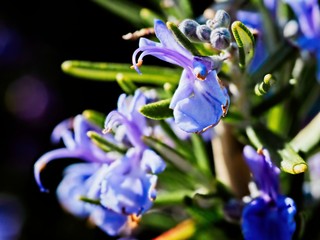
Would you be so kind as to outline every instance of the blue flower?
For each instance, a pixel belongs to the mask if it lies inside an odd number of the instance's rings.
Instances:
[[[134,96],[128,96],[125,94],[121,94],[118,99],[117,110],[111,111],[107,116],[105,122],[105,132],[110,132],[114,128],[116,128],[115,133],[115,137],[118,141],[126,143],[130,146],[133,146],[141,149],[145,149],[146,147],[142,140],[142,136],[147,136],[151,134],[152,128],[147,125],[147,120],[139,111],[140,107],[141,107],[147,103],[147,98],[140,90],[136,90]]]
[[[144,38],[140,38],[139,47],[134,53],[132,59],[134,68],[140,73],[139,67],[142,63],[143,56],[152,55],[164,61],[180,66],[184,69],[177,89],[174,94],[169,107],[175,111],[173,112],[175,121],[180,128],[187,132],[202,132],[216,125],[219,121],[227,112],[230,101],[226,88],[222,84],[217,75],[216,69],[219,69],[219,64],[210,57],[193,56],[190,52],[179,44],[175,39],[173,35],[163,22],[159,20],[155,20],[154,25],[155,33],[160,42],[155,42]],[[138,59],[138,63],[135,62],[138,52],[142,52]]]
[[[51,151],[43,155],[35,164],[34,168],[36,181],[42,190],[46,190],[40,180],[41,170],[51,161],[55,159],[74,158],[85,161],[83,163],[73,164],[66,169],[64,177],[57,189],[57,195],[60,203],[65,210],[76,216],[89,219],[103,230],[110,235],[129,234],[137,224],[141,215],[150,209],[156,196],[156,190],[157,174],[162,172],[166,166],[163,160],[142,141],[142,135],[151,133],[152,129],[148,126],[147,121],[137,110],[146,103],[147,99],[141,91],[137,90],[134,96],[120,95],[118,103],[118,109],[110,113],[106,118],[105,125],[108,130],[114,130],[115,134],[105,133],[105,139],[121,146],[128,151],[122,153],[112,150],[106,152],[95,145],[87,135],[87,131],[95,131],[102,134],[103,129],[90,123],[82,115],[78,115],[73,119],[69,119],[59,124],[54,130],[52,135],[53,141],[63,140],[65,147]]]
[[[284,0],[291,7],[295,14],[297,18],[299,25],[301,33],[299,37],[298,37],[296,41],[298,46],[302,49],[306,50],[313,54],[317,60],[317,72],[316,77],[319,83],[320,81],[320,40],[319,42],[320,36],[320,11],[319,4],[317,0]]]
[[[290,198],[280,194],[278,175],[280,171],[277,167],[273,165],[267,150],[262,150],[256,151],[250,146],[245,146],[243,153],[246,161],[252,173],[254,182],[255,182],[260,192],[258,196],[256,197],[245,206],[242,215],[242,230],[245,240],[252,240],[256,239],[267,240],[291,240],[296,227],[294,219],[296,209],[294,201]]]
[[[95,131],[99,133],[103,130],[90,123],[81,115],[77,115],[75,118],[71,118],[64,121],[57,125],[53,131],[52,136],[52,142],[58,142],[61,138],[65,144],[65,148],[61,148],[50,151],[46,153],[37,160],[34,166],[34,173],[36,181],[42,191],[47,191],[43,186],[40,179],[40,173],[46,166],[49,162],[55,159],[61,159],[70,158],[81,159],[88,162],[110,163],[110,162],[114,161],[114,157],[112,153],[106,153],[96,146],[90,139],[87,135],[88,130]],[[114,141],[110,135],[104,135],[110,141]]]
[[[131,148],[124,157],[111,164],[106,171],[101,182],[101,192],[100,196],[102,205],[116,212],[126,214],[133,214],[140,215],[150,209],[156,197],[156,192],[155,188],[157,180],[157,176],[155,175],[163,171],[165,166],[161,158],[156,153],[149,149],[147,149],[142,152],[134,148]]]
[[[116,135],[120,135],[130,143],[132,147],[127,151],[125,155],[110,165],[106,171],[101,186],[101,203],[106,207],[120,213],[129,214],[134,213],[138,215],[146,211],[151,207],[152,203],[156,196],[155,186],[157,179],[156,174],[160,173],[164,170],[166,166],[163,160],[142,141],[142,136],[152,134],[152,129],[147,125],[147,121],[138,110],[141,106],[147,103],[148,100],[140,90],[137,90],[133,97],[122,94],[119,98],[117,110],[110,112],[106,118],[105,123],[105,129],[108,131],[114,129]],[[118,134],[119,130],[122,133]]]
[[[100,164],[94,163],[81,163],[77,164],[73,164],[66,168],[63,179],[60,183],[57,189],[57,195],[60,203],[65,210],[77,217],[87,219],[107,233],[108,235],[113,236],[118,235],[124,232],[129,233],[134,226],[131,223],[132,216],[118,213],[104,207],[100,204],[97,192],[97,188],[99,188],[99,181],[104,168]]]

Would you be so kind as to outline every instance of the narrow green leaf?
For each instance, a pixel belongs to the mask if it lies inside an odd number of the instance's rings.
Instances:
[[[294,150],[298,152],[300,151],[306,153],[307,153],[315,147],[320,141],[320,113],[318,113],[301,131],[294,137],[290,143],[290,144]]]
[[[284,149],[278,150],[278,152],[282,158],[283,159],[281,162],[281,168],[286,172],[293,174],[298,174],[306,171],[308,167],[307,168],[307,163],[297,154],[290,145],[291,144],[285,144],[285,145]]]
[[[164,99],[166,100],[161,100],[157,102],[155,102],[148,104],[145,105],[140,108],[139,111],[145,116],[152,119],[159,120],[165,119],[171,117],[173,117],[173,111],[169,107],[171,99]]]
[[[194,159],[195,157],[193,152],[191,146],[188,141],[183,140],[179,138],[173,130],[169,123],[168,123],[164,120],[160,120],[159,123],[162,129],[167,136],[172,140],[175,145],[175,149],[188,159]]]
[[[142,229],[151,229],[149,228],[155,229],[159,229],[161,232],[166,231],[166,230],[171,228],[177,224],[177,220],[176,220],[169,214],[163,211],[148,211],[142,215],[142,220],[139,225],[142,231],[144,230]]]
[[[183,202],[186,196],[192,197],[194,193],[190,190],[178,190],[174,191],[158,191],[157,197],[154,204],[155,204],[156,208],[157,206],[172,205],[181,205]]]
[[[206,148],[205,143],[203,139],[200,135],[196,134],[192,134],[191,137],[194,155],[196,156],[196,161],[199,168],[207,177],[212,176],[212,172],[210,170],[210,160],[208,156],[208,152]]]
[[[108,152],[111,151],[116,151],[123,154],[126,153],[127,149],[116,144],[108,140],[98,133],[93,131],[88,131],[87,134],[88,137],[100,148],[104,151]]]
[[[79,200],[84,202],[96,205],[101,205],[100,201],[101,200],[88,198],[84,196],[79,196]]]
[[[147,26],[153,26],[154,24],[154,19],[161,19],[163,18],[156,13],[147,8],[142,8],[140,11],[140,15],[141,19],[145,24]]]
[[[167,26],[169,30],[170,29],[174,35],[177,41],[194,55],[199,56],[200,56],[200,54],[196,48],[187,38],[179,29],[175,24],[171,22],[167,22]]]
[[[245,68],[251,60],[253,58],[254,52],[254,45],[255,43],[253,35],[249,29],[241,22],[240,21],[236,21],[232,23],[231,28],[234,37],[238,47],[239,55],[239,65],[241,68]]]
[[[82,114],[87,120],[98,126],[102,128],[104,127],[104,123],[106,116],[104,114],[94,110],[86,109],[88,110],[84,110]]]
[[[143,139],[144,142],[153,149],[160,155],[168,162],[170,162],[176,169],[188,174],[189,177],[194,177],[196,181],[200,181],[196,184],[198,184],[201,182],[207,184],[208,184],[208,180],[191,164],[178,152],[161,141],[151,137],[148,137],[144,136]]]
[[[125,77],[123,74],[120,73],[116,75],[116,80],[119,85],[122,89],[123,91],[129,95],[133,95],[137,87],[132,81],[126,78]]]
[[[73,60],[69,60],[62,63],[61,67],[64,72],[70,75],[77,77],[91,80],[106,81],[115,81],[118,75],[118,74],[122,74],[125,78],[135,82],[155,84],[162,85],[168,82],[168,83],[177,84],[179,81],[181,73],[181,70],[163,67],[153,66],[145,66],[141,67],[142,74],[138,74],[135,70],[131,69],[129,64],[116,63],[96,62],[83,61]]]
[[[192,18],[193,16],[193,10],[190,0],[180,0],[179,3],[181,11],[184,15],[183,19]]]
[[[258,149],[263,147],[268,150],[273,160],[282,170],[288,173],[295,174],[301,173],[307,171],[307,165],[305,161],[301,157],[292,147],[289,143],[287,143],[280,137],[274,133],[270,131],[260,124],[259,126],[253,127],[248,127],[246,130],[247,135],[252,144]]]
[[[132,24],[136,26],[141,27],[143,26],[140,16],[140,14],[141,6],[135,4],[131,1],[121,0],[113,1],[115,0],[93,0],[93,1],[109,11],[113,13],[126,20]]]

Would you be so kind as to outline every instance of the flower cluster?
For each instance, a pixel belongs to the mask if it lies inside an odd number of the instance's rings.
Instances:
[[[295,203],[308,203],[303,186],[309,186],[303,176],[298,179],[298,192],[289,174],[298,175],[308,170],[307,158],[319,150],[319,94],[318,89],[320,54],[319,40],[320,35],[319,26],[320,14],[318,2],[314,0],[302,1],[256,1],[239,5],[230,0],[224,4],[213,4],[199,18],[191,18],[188,14],[182,15],[189,9],[186,1],[178,5],[173,1],[164,1],[161,6],[167,14],[142,20],[151,25],[132,34],[132,38],[139,38],[139,46],[132,54],[132,66],[114,63],[108,64],[69,61],[63,65],[64,71],[80,77],[101,80],[116,80],[125,93],[119,96],[117,109],[106,115],[96,112],[80,114],[59,124],[54,130],[52,136],[55,142],[63,140],[65,147],[53,150],[41,156],[34,166],[36,180],[41,190],[46,191],[39,174],[54,159],[74,158],[80,161],[67,167],[62,180],[57,189],[57,196],[64,209],[76,216],[87,219],[110,235],[119,236],[150,238],[133,231],[138,225],[167,231],[152,239],[196,239],[199,233],[206,239],[269,239],[290,240],[298,233],[308,235],[296,221],[299,212],[305,211],[303,204]],[[170,66],[154,66],[142,65],[145,56],[152,56]],[[310,179],[317,182],[317,161],[310,159]],[[306,206],[318,207],[317,186],[311,181],[313,203]],[[289,36],[288,28],[294,18],[300,30]],[[237,202],[233,215],[230,210],[222,211],[231,202]],[[313,64],[313,58],[305,59],[304,50],[317,58],[317,64]],[[155,15],[145,9],[138,17]],[[317,72],[317,77],[309,75],[312,70]],[[288,9],[282,15],[280,9]],[[285,179],[285,188],[280,187]],[[161,19],[170,19],[167,23]]]
[[[35,174],[38,184],[42,190],[46,191],[40,180],[40,171],[52,160],[57,159],[74,158],[83,160],[84,162],[70,165],[65,171],[65,175],[57,189],[58,198],[65,209],[76,216],[88,218],[110,235],[117,235],[122,232],[131,233],[131,228],[135,227],[141,215],[151,207],[156,195],[157,174],[161,173],[165,168],[165,163],[158,155],[143,143],[142,136],[151,134],[145,118],[136,110],[142,105],[146,103],[147,99],[141,91],[137,91],[133,97],[121,95],[118,101],[118,109],[109,113],[105,120],[105,129],[108,133],[114,127],[115,134],[107,133],[100,137],[112,144],[117,145],[117,149],[100,149],[89,136],[95,134],[101,134],[103,129],[90,122],[82,115],[78,115],[74,118],[66,120],[58,125],[54,130],[52,135],[54,140],[63,139],[66,148],[56,149],[45,154],[35,163]]]

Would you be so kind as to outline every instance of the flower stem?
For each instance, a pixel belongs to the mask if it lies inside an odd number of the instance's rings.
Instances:
[[[241,198],[249,193],[248,189],[248,185],[250,178],[250,174],[249,169],[246,164],[243,158],[242,154],[242,150],[243,146],[236,139],[233,132],[232,126],[222,122],[216,126],[216,136],[212,140],[212,144],[216,177],[219,180],[228,187],[229,187],[231,191],[237,198]]]

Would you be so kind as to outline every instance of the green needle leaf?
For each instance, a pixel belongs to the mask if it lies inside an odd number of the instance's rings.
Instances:
[[[185,159],[185,157],[180,154],[176,149],[172,148],[161,141],[151,137],[144,136],[143,139],[144,143],[146,144],[156,151],[160,155],[168,162],[172,163],[173,166],[178,170],[179,170],[184,173],[188,173],[188,177],[193,177],[200,182],[202,182],[208,185],[208,181],[203,174],[202,174],[191,164]]]
[[[113,150],[123,154],[126,153],[127,150],[124,148],[116,144],[109,141],[101,135],[99,133],[92,131],[88,131],[87,134],[88,137],[100,148],[104,151],[108,152]]]
[[[120,73],[125,78],[130,80],[134,82],[147,83],[161,85],[168,83],[177,84],[179,81],[181,73],[181,70],[163,67],[151,66],[145,66],[141,67],[143,74],[139,74],[135,71],[131,69],[129,64],[116,63],[96,62],[83,61],[73,60],[69,60],[62,63],[61,67],[64,72],[70,75],[77,77],[91,80],[106,81],[115,81],[117,77]]]
[[[100,201],[101,200],[88,198],[84,196],[79,196],[79,200],[84,202],[96,205],[101,205]]]
[[[212,174],[210,170],[210,161],[206,147],[205,143],[203,139],[200,135],[194,134],[192,134],[191,137],[193,148],[194,153],[196,157],[196,161],[200,170],[206,175],[209,177],[213,175]]]
[[[136,26],[143,26],[142,21],[140,17],[140,12],[141,8],[139,5],[135,4],[131,1],[121,0],[113,1],[115,0],[94,0],[92,1],[96,3],[115,14],[133,24]]]
[[[255,43],[253,35],[249,29],[241,22],[240,21],[236,21],[232,23],[231,28],[234,37],[238,47],[239,55],[239,65],[241,68],[245,68],[251,60],[253,58],[254,52],[254,45]]]
[[[126,78],[125,77],[123,74],[119,73],[116,77],[116,80],[121,88],[122,88],[123,91],[129,95],[133,95],[135,91],[137,88],[134,83],[130,80]]]
[[[315,147],[320,141],[320,113],[318,113],[311,121],[308,125],[303,128],[292,140],[290,144],[294,150],[298,152],[301,151],[305,153],[307,153]]]
[[[104,123],[106,116],[104,114],[94,110],[86,109],[88,110],[83,111],[82,115],[89,121],[98,126],[102,128],[104,127]]]
[[[173,110],[169,108],[170,103],[171,99],[167,99],[163,100],[160,100],[160,101],[144,105],[138,110],[145,116],[152,119],[159,120],[165,119],[171,117],[173,117]]]
[[[154,19],[161,19],[163,18],[159,16],[159,15],[147,8],[142,8],[140,11],[140,16],[144,23],[148,26],[153,26],[154,24]]]

